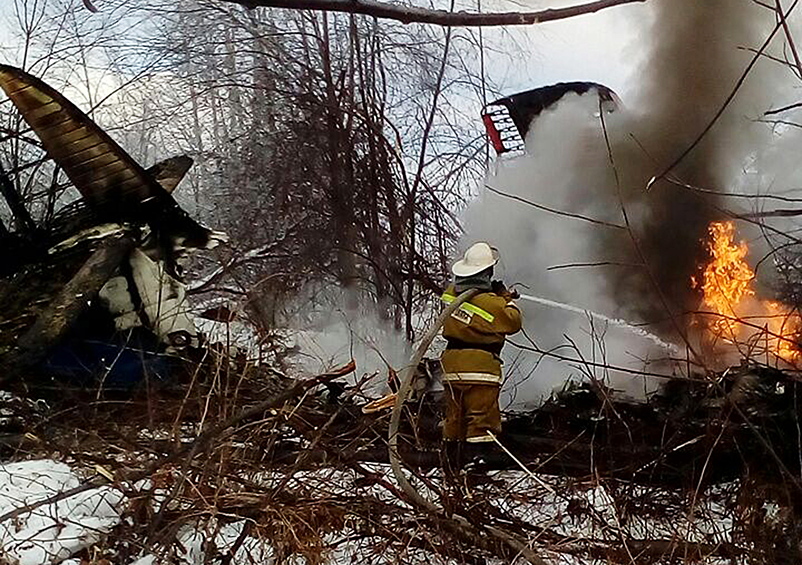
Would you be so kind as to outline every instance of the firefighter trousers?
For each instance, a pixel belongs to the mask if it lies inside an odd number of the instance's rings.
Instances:
[[[458,381],[447,381],[444,383],[446,411],[443,434],[445,440],[467,441],[471,443],[494,441],[487,433],[488,429],[496,435],[501,433],[501,416],[499,406],[499,398],[500,384],[482,384],[462,383]]]

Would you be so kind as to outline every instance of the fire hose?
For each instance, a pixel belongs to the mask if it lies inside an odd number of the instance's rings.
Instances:
[[[401,383],[395,398],[388,432],[389,458],[393,474],[400,487],[413,503],[433,513],[444,515],[444,510],[431,501],[423,497],[409,481],[403,471],[398,448],[398,433],[404,404],[413,387],[415,371],[432,342],[447,318],[466,301],[478,293],[478,289],[471,289],[462,293],[442,311],[435,323],[424,336],[404,370],[400,379]],[[461,516],[455,514],[450,517],[459,526],[470,531],[483,530],[495,537],[534,565],[547,565],[524,541],[494,526],[488,525],[480,527],[473,524]]]

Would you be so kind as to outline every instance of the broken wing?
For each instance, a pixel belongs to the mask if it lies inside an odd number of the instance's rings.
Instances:
[[[39,79],[15,67],[0,64],[0,86],[20,111],[23,117],[40,139],[46,151],[64,171],[97,216],[104,221],[131,221],[148,222],[155,230],[168,232],[173,236],[181,239],[186,247],[205,247],[211,243],[212,232],[196,222],[181,209],[168,192],[183,176],[181,169],[189,167],[186,161],[178,163],[167,175],[166,188],[140,166],[109,136],[84,113],[57,91]]]

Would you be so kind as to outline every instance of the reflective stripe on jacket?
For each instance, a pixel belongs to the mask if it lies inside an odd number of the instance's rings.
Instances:
[[[448,340],[450,345],[441,357],[445,381],[484,384],[499,384],[501,380],[501,361],[498,354],[505,341],[506,336],[516,333],[521,327],[521,317],[520,312],[514,303],[493,292],[481,292],[465,303],[444,322],[442,335]],[[453,302],[457,296],[452,285],[444,293],[442,300],[447,303]],[[455,348],[450,344],[459,344]]]
[[[442,378],[444,382],[454,382],[484,384],[501,384],[502,376],[490,373],[480,372],[458,372],[454,373],[444,373]]]

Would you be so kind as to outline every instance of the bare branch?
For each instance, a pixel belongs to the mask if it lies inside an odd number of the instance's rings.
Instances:
[[[500,196],[514,200],[541,210],[554,214],[591,223],[602,226],[622,230],[626,230],[625,226],[614,223],[596,219],[583,215],[560,210],[536,203],[519,196],[507,193],[496,188],[485,182],[485,188],[491,192]]]
[[[96,13],[100,11],[89,1],[91,0],[83,0],[84,7],[88,10],[93,13]]]
[[[377,0],[222,0],[226,2],[240,4],[250,8],[265,7],[318,10],[368,15],[376,18],[396,20],[405,24],[414,23],[423,23],[453,27],[480,27],[522,25],[529,25],[565,19],[595,12],[608,8],[636,2],[643,2],[647,0],[600,0],[569,7],[526,12],[483,13],[451,12],[444,10],[436,10],[385,2]]]

